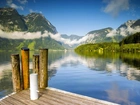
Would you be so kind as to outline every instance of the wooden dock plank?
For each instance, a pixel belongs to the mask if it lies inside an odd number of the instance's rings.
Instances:
[[[9,97],[11,97],[16,99],[20,99],[21,102],[25,104],[27,104],[27,103],[31,105],[39,105],[37,103],[33,102],[29,99],[29,95],[26,95],[23,93],[27,91],[21,91],[23,92],[19,92],[18,94],[15,94]]]
[[[88,104],[89,105],[93,105],[93,101],[86,100],[83,98],[74,96],[69,94],[70,95],[65,95],[64,93],[62,94],[61,92],[57,92],[48,90],[48,94],[49,94],[54,97],[60,98],[62,100],[66,101],[70,103],[83,105]],[[94,101],[94,104],[98,104],[98,102]],[[44,92],[46,92],[45,90]]]
[[[50,97],[48,94],[46,95],[39,92],[39,100],[35,100],[35,102],[37,102],[38,103],[38,101],[42,101],[39,104],[42,104],[43,105],[43,103],[46,105],[48,104],[48,105],[56,105],[56,104],[59,105],[59,102],[55,102],[56,100],[53,100],[53,97]],[[24,94],[29,95],[29,92],[26,91],[26,92],[24,92]],[[44,91],[46,91],[46,89]],[[62,105],[62,103],[60,105]],[[42,102],[44,102],[42,103]]]
[[[17,97],[16,99],[11,97],[10,95],[9,97],[5,99],[6,101],[14,105],[26,105],[26,104],[19,100],[18,99]]]
[[[44,94],[47,94],[51,96],[56,98],[57,99],[61,100],[66,103],[70,105],[77,104],[84,105],[86,104],[82,104],[84,103],[82,101],[78,101],[76,98],[68,96],[70,97],[65,96],[67,95],[57,93],[55,92],[51,92],[50,89],[47,93],[47,91],[44,91]]]
[[[0,105],[13,105],[5,100],[2,100],[1,102],[0,100]]]
[[[99,105],[103,104],[104,105],[117,105],[117,104],[105,101],[96,99],[94,98],[89,97],[85,96],[72,93],[68,92],[53,88],[48,88],[47,92],[48,91],[52,93],[50,94],[56,94],[56,96],[61,96],[68,97],[69,101],[71,98],[71,101],[76,100],[76,101],[84,103],[84,105],[86,104],[87,105],[91,105],[89,104],[93,105],[97,105],[95,104]],[[45,90],[44,92],[46,92]]]
[[[11,95],[1,100],[0,101],[0,105],[119,105],[114,103],[109,102],[96,99],[80,95],[79,95],[72,93],[56,89],[52,88],[46,88],[48,89],[39,90],[39,99],[35,100],[30,100],[30,91],[28,90],[24,90],[16,94]]]
[[[30,91],[28,90],[24,91],[26,90],[23,91],[18,93],[17,96],[20,96],[20,100],[25,102],[26,104],[29,103],[32,105],[39,105],[37,104],[44,105],[51,105],[47,102],[45,103],[41,100],[37,100],[31,101],[30,98]]]

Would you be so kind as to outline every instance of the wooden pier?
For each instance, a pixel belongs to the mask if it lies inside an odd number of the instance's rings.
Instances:
[[[24,90],[14,94],[12,94],[3,98],[4,99],[0,99],[0,105],[119,105],[114,103],[113,103],[97,99],[89,97],[76,94],[60,90],[53,88],[48,88],[44,89],[40,89],[39,92],[39,99],[35,100],[30,100],[30,90]]]
[[[117,104],[105,101],[92,98],[85,96],[80,95],[64,91],[61,90],[48,87],[48,49],[41,49],[40,51],[40,55],[38,56],[34,56],[33,63],[33,68],[34,66],[33,72],[37,74],[30,74],[30,80],[29,77],[29,49],[27,48],[22,48],[21,53],[21,58],[22,68],[20,71],[20,63],[19,54],[15,54],[11,55],[12,73],[13,87],[14,93],[11,94],[1,99],[0,100],[0,105],[119,105]]]

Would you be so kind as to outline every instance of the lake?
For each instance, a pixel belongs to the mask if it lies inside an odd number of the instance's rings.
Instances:
[[[83,95],[95,98],[109,101],[117,103],[124,105],[140,105],[140,58],[139,54],[124,53],[122,54],[111,53],[101,54],[93,54],[93,52],[90,53],[92,54],[86,55],[79,55],[72,51],[49,51],[49,58],[48,62],[49,72],[49,87],[52,87]],[[1,98],[8,94],[13,92],[12,85],[12,80],[11,65],[10,58],[11,54],[17,53],[21,53],[19,52],[0,52],[0,98]],[[32,50],[30,53],[30,69],[32,69],[32,56],[34,53]]]

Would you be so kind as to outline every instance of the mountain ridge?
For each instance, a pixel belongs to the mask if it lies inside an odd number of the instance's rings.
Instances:
[[[15,31],[22,32],[20,31],[34,32],[41,31],[41,33],[45,33],[43,32],[47,30],[47,31],[52,33],[55,34],[57,33],[57,31],[55,27],[41,14],[39,13],[31,13],[25,16],[24,15],[20,15],[17,11],[16,9],[10,8],[0,8],[0,27],[1,25],[0,29],[5,32],[11,32]]]
[[[121,41],[124,37],[128,36],[137,32],[140,32],[140,19],[134,20],[129,20],[122,24],[116,29],[109,27],[97,30],[94,30],[89,32],[84,36],[73,35],[61,34],[58,33],[56,28],[41,14],[39,13],[31,13],[25,16],[19,14],[15,9],[9,8],[0,8],[0,37],[7,38],[11,38],[12,36],[9,35],[13,35],[14,38],[15,37],[16,37],[15,40],[20,39],[29,39],[27,38],[34,40],[35,38],[44,39],[47,37],[48,37],[48,39],[55,41],[59,44],[65,48],[72,49],[80,44],[89,43],[111,42],[117,42]],[[8,32],[9,34],[6,33]]]

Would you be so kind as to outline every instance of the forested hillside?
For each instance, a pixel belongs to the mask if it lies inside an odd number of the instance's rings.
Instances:
[[[140,43],[140,32],[139,32],[137,33],[136,33],[132,35],[128,36],[121,41],[120,44],[121,45],[126,44],[130,44],[135,43],[133,44]]]
[[[106,52],[140,52],[140,33],[136,33],[134,34],[129,36],[125,38],[119,43],[96,43],[84,44],[79,46],[74,50],[78,53],[82,53],[97,52],[101,53]]]
[[[65,48],[63,47],[62,47],[61,43],[56,41],[55,40],[50,38],[51,37],[44,37],[46,38],[34,39],[35,40],[27,39],[29,40],[25,39],[27,40],[23,39],[18,39],[16,40],[12,39],[0,38],[0,51],[7,50],[5,51],[13,50],[11,51],[15,50],[19,50],[23,47],[27,47],[31,49],[29,50],[34,50],[42,48],[54,49],[58,49],[62,50]]]

